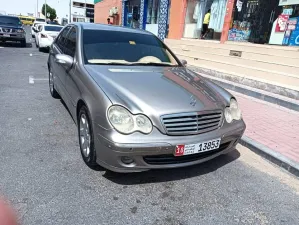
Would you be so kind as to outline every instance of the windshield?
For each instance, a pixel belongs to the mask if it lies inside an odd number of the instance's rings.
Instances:
[[[17,17],[16,17],[0,16],[0,24],[7,25],[19,25],[17,26],[21,25],[21,22],[19,18]]]
[[[153,65],[178,66],[178,63],[165,46],[158,38],[153,35],[144,34],[132,32],[109,31],[105,30],[84,30],[83,35],[83,47],[85,62],[87,64],[123,64],[132,65],[136,64]]]
[[[45,22],[45,19],[36,18],[35,21],[40,22]]]
[[[45,26],[44,29],[46,31],[51,31],[58,32],[63,28],[60,26]]]

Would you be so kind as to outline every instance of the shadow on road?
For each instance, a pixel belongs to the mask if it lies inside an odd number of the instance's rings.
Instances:
[[[22,47],[21,44],[22,43],[14,42],[0,42],[0,47],[8,47],[17,48],[15,47],[21,48],[32,48],[32,43],[28,43],[27,41],[26,46],[27,47]]]
[[[146,172],[125,174],[115,173],[107,170],[103,176],[113,182],[123,185],[132,185],[148,183],[167,182],[169,181],[185,179],[210,173],[234,161],[240,157],[240,153],[236,150],[234,150],[229,153],[225,155],[222,155],[216,158],[201,164],[189,167],[179,168],[173,169],[155,170],[151,170]]]

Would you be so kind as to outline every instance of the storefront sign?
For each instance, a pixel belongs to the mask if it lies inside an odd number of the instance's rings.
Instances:
[[[278,18],[275,30],[275,32],[284,32],[286,30],[287,26],[287,24],[289,17],[288,15],[279,15]]]
[[[86,17],[90,18],[94,18],[94,9],[88,8],[86,8]]]

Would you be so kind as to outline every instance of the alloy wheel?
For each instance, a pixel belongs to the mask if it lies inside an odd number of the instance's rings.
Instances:
[[[90,127],[87,118],[85,114],[81,114],[79,126],[80,144],[81,150],[84,156],[84,157],[88,158],[90,154],[90,145],[91,141],[90,132]]]

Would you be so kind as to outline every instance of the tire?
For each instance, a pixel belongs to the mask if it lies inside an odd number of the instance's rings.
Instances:
[[[43,52],[43,49],[39,47],[38,46],[39,52]]]
[[[49,88],[51,96],[56,99],[60,99],[60,95],[59,94],[56,90],[55,88],[53,75],[50,69],[49,70]]]
[[[96,163],[96,151],[94,145],[94,135],[89,112],[86,106],[83,105],[80,109],[79,111],[78,118],[78,133],[80,150],[83,160],[88,167],[94,170],[98,170],[102,167]]]
[[[26,40],[22,40],[21,43],[21,47],[24,47],[22,48],[26,47]]]

